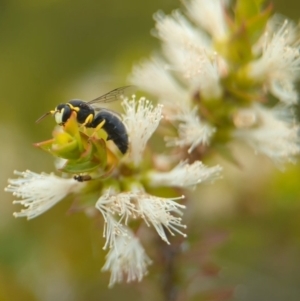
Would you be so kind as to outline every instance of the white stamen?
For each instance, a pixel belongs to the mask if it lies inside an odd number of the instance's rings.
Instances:
[[[42,173],[38,174],[28,170],[24,172],[15,171],[14,173],[20,177],[16,179],[10,179],[8,180],[10,184],[4,190],[11,193],[15,196],[23,199],[14,201],[13,203],[22,205],[27,209],[23,209],[19,212],[14,213],[14,217],[27,217],[27,219],[35,218],[49,209],[70,193],[79,191],[85,184],[72,179],[66,179],[50,174]]]
[[[278,106],[271,109],[264,107],[261,105],[256,104],[251,108],[242,110],[237,113],[239,122],[236,125],[240,127],[235,131],[234,136],[248,143],[254,150],[267,156],[273,160],[280,167],[287,162],[294,162],[296,157],[300,152],[299,126],[295,122],[291,109],[283,106]],[[252,124],[248,122],[249,116],[254,116]],[[240,121],[244,118],[246,118],[246,122]],[[242,128],[238,125],[243,124]]]
[[[127,232],[130,234],[126,237],[122,236],[117,237],[115,244],[110,250],[106,257],[106,262],[101,271],[110,271],[111,275],[109,285],[110,288],[116,283],[122,282],[124,278],[127,279],[127,282],[137,281],[141,281],[143,277],[147,274],[147,268],[152,262],[145,252],[137,237],[134,236],[128,227]]]
[[[109,191],[99,198],[96,204],[96,208],[102,213],[107,224],[107,227],[110,222],[111,226],[109,232],[106,228],[105,232],[106,242],[105,246],[113,246],[117,236],[127,236],[122,229],[126,226],[129,220],[140,218],[143,219],[148,226],[153,225],[162,239],[168,243],[169,242],[164,229],[168,229],[171,235],[174,235],[173,231],[174,231],[184,236],[187,236],[177,228],[185,228],[186,226],[181,224],[181,218],[173,215],[173,214],[182,215],[181,209],[186,207],[175,202],[175,200],[184,198],[182,197],[171,199],[157,197],[150,195],[139,189],[135,191],[126,192],[115,194]],[[113,216],[115,221],[108,220]],[[121,231],[114,231],[115,228]],[[117,216],[119,220],[115,219]]]
[[[220,173],[222,169],[219,165],[212,167],[206,167],[201,161],[196,161],[192,164],[188,164],[187,162],[181,162],[169,172],[159,172],[153,171],[149,173],[150,183],[154,186],[169,186],[187,188],[191,187],[192,189],[196,185],[201,183],[214,181],[216,179],[220,177]]]
[[[123,120],[126,126],[128,131],[130,144],[129,157],[132,162],[137,166],[142,160],[143,153],[147,142],[157,128],[162,117],[162,105],[157,105],[155,108],[150,101],[144,98],[140,98],[137,102],[134,96],[130,101],[126,97],[122,103],[125,113],[123,116]]]
[[[208,145],[212,137],[215,132],[215,128],[206,123],[201,121],[197,113],[197,107],[193,110],[184,112],[174,117],[173,116],[173,120],[180,121],[178,128],[179,137],[164,137],[167,143],[166,145],[170,147],[175,146],[183,147],[186,146],[190,146],[187,152],[191,153],[199,144]]]

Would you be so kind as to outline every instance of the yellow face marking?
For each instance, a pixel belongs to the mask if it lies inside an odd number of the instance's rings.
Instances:
[[[57,111],[57,109],[54,114],[57,125],[58,123],[59,125],[63,123],[62,121],[62,117],[64,112],[64,107],[61,111]]]

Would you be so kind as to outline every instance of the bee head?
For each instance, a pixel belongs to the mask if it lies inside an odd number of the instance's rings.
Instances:
[[[72,110],[68,104],[60,104],[54,109],[56,110],[50,112],[54,115],[57,124],[62,125],[70,118],[72,111]]]

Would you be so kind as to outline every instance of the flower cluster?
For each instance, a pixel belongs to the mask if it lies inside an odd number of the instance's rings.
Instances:
[[[103,235],[105,239],[104,248],[108,252],[103,270],[111,272],[110,286],[123,280],[131,281],[143,279],[151,262],[139,239],[139,229],[144,226],[153,227],[164,242],[171,244],[170,237],[176,234],[186,237],[186,227],[182,220],[183,211],[189,200],[181,203],[186,190],[205,182],[211,182],[220,177],[222,169],[219,165],[208,167],[199,160],[207,157],[215,150],[225,149],[228,154],[227,144],[238,139],[253,147],[255,151],[266,155],[279,165],[294,160],[299,153],[299,126],[293,112],[293,107],[298,101],[295,84],[299,76],[300,61],[298,28],[291,22],[286,20],[282,22],[276,17],[270,18],[271,9],[260,1],[250,1],[236,0],[234,10],[229,10],[230,0],[186,0],[186,12],[175,11],[169,16],[159,12],[155,15],[156,27],[154,33],[162,42],[162,54],[157,55],[135,67],[130,78],[131,82],[157,98],[159,104],[155,105],[145,98],[124,98],[122,104],[124,112],[120,120],[126,129],[126,133],[118,134],[118,127],[114,127],[116,140],[110,141],[113,136],[105,132],[105,128],[90,131],[78,124],[77,115],[79,109],[74,111],[64,125],[53,132],[53,138],[35,145],[61,160],[56,166],[62,177],[51,174],[37,174],[29,171],[16,173],[20,178],[10,180],[6,190],[22,200],[14,201],[26,208],[14,215],[30,219],[39,215],[70,194],[86,199],[86,190],[96,189],[99,197],[92,200],[97,211],[104,221]],[[150,148],[148,142],[161,122],[167,149],[162,155]],[[125,137],[129,142],[127,153],[121,155],[114,143]]]
[[[52,139],[35,145],[54,156],[59,162],[55,165],[63,177],[45,173],[39,174],[28,171],[15,173],[19,178],[9,180],[9,184],[6,190],[22,200],[13,201],[26,207],[21,212],[15,213],[15,217],[25,217],[32,219],[43,213],[68,195],[74,195],[78,198],[86,199],[86,192],[96,188],[99,199],[94,199],[95,207],[102,216],[104,221],[103,237],[105,238],[104,250],[109,249],[103,271],[111,271],[110,286],[125,279],[129,282],[135,280],[140,281],[147,272],[147,268],[151,261],[139,240],[138,229],[144,225],[154,228],[163,241],[170,245],[169,237],[178,234],[187,237],[183,231],[186,227],[182,222],[183,210],[186,206],[179,203],[184,196],[173,197],[157,196],[149,193],[146,189],[151,188],[154,192],[156,187],[192,187],[200,183],[213,180],[218,177],[221,171],[221,167],[209,168],[198,162],[191,164],[182,162],[172,169],[163,172],[150,165],[152,158],[145,156],[148,141],[157,128],[162,118],[162,105],[154,105],[148,100],[142,97],[137,101],[134,95],[132,99],[124,98],[122,104],[124,111],[121,120],[127,131],[129,143],[127,154],[121,156],[114,144],[104,139],[108,136],[100,129],[98,133],[80,128],[76,118],[76,114],[71,115],[64,126],[54,130]],[[94,181],[98,181],[98,185],[93,185]]]
[[[153,34],[162,41],[162,52],[134,67],[130,80],[144,90],[157,97],[164,106],[164,115],[178,130],[170,137],[165,137],[166,146],[182,148],[184,158],[191,155],[201,157],[211,149],[220,144],[226,145],[235,139],[241,140],[254,148],[255,152],[262,153],[280,165],[293,160],[299,153],[299,126],[293,114],[293,105],[297,104],[298,96],[294,85],[300,76],[299,29],[290,21],[271,15],[271,7],[264,5],[263,1],[238,1],[234,5],[233,9],[229,7],[233,2],[222,0],[191,0],[184,2],[186,9],[184,13],[176,10],[170,16],[159,12],[155,15],[156,27]]]

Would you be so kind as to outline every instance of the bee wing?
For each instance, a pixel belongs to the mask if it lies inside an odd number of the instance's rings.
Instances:
[[[92,105],[98,103],[105,103],[112,102],[118,100],[123,96],[124,96],[124,91],[133,86],[124,86],[115,89],[107,93],[92,100],[86,103]]]

